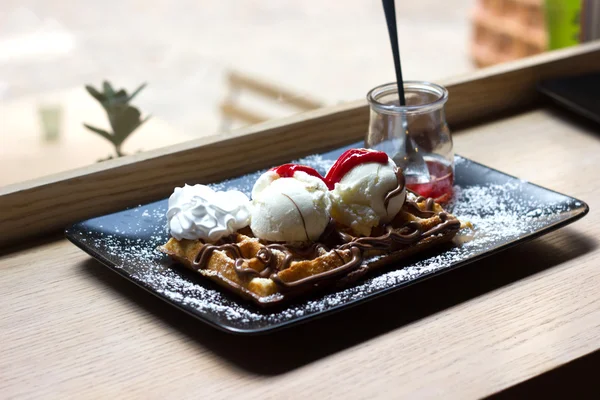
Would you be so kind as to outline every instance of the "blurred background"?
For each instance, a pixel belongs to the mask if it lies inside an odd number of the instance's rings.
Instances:
[[[87,83],[101,91],[104,79],[110,81],[116,90],[123,87],[130,93],[142,83],[148,84],[130,103],[151,118],[131,134],[120,150],[127,155],[214,134],[225,135],[236,128],[317,108],[363,98],[370,88],[394,80],[393,63],[380,1],[266,0],[175,0],[79,0],[2,0],[0,15],[0,187],[94,163],[116,154],[112,143],[101,135],[83,127],[83,122],[110,133],[112,129],[102,105],[83,88]],[[418,0],[397,2],[398,31],[405,79],[437,81],[447,77],[467,73],[479,67],[500,63],[600,37],[600,1],[534,0]]]

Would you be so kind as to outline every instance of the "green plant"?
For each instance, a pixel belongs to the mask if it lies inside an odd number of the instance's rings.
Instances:
[[[101,92],[90,85],[86,85],[85,87],[89,94],[97,100],[105,110],[108,117],[112,132],[108,132],[85,123],[83,125],[91,131],[101,136],[113,144],[117,158],[124,155],[121,149],[124,142],[135,130],[150,118],[150,115],[142,120],[140,111],[128,103],[147,85],[145,83],[141,85],[130,95],[123,89],[115,91],[112,86],[108,81],[103,81],[103,91]],[[107,158],[112,158],[112,155]]]

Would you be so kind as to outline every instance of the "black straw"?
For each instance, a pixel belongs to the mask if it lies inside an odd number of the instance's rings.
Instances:
[[[400,59],[397,31],[395,7],[395,0],[382,0],[383,5],[392,49],[394,61],[400,106],[404,106],[406,105]]]

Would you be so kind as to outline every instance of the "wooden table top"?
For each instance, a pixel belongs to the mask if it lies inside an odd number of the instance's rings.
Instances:
[[[110,271],[62,238],[0,256],[0,288],[2,307],[0,317],[0,393],[7,396],[38,398],[52,394],[56,397],[218,398],[361,398],[420,397],[467,398],[487,396],[600,349],[600,275],[596,269],[600,261],[600,215],[595,211],[600,205],[600,138],[592,126],[553,109],[541,108],[463,130],[454,136],[457,153],[508,173],[587,201],[592,211],[584,219],[551,234],[361,306],[269,336],[243,337],[220,333],[178,311]]]

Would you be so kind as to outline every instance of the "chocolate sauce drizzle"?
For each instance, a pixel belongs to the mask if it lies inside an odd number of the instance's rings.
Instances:
[[[434,207],[435,201],[431,198],[426,198],[422,196],[418,196],[414,201],[407,199],[405,205],[409,208],[410,213],[420,218],[427,218],[431,217],[437,213],[434,211]],[[418,205],[418,203],[423,203],[421,202],[425,201],[425,208],[423,211]]]
[[[345,243],[339,247],[342,249],[346,249],[356,247],[362,250],[394,250],[407,245],[414,243],[420,239],[422,235],[422,228],[420,223],[415,221],[411,221],[403,228],[400,231],[396,232],[391,225],[385,226],[386,234],[376,237],[354,237],[346,233],[340,232],[340,235],[343,239]]]
[[[348,262],[339,267],[313,275],[291,282],[284,282],[276,272],[271,275],[271,279],[280,287],[287,289],[313,284],[325,280],[335,278],[353,270],[361,266],[363,261],[362,252],[358,247],[352,247],[351,249],[352,259]],[[335,250],[336,254],[341,257]]]
[[[230,256],[235,259],[239,259],[242,257],[241,250],[236,243],[226,243],[221,245],[213,245],[205,244],[197,255],[193,261],[193,266],[199,266],[199,270],[203,268],[212,255],[214,251],[222,251],[229,252]]]
[[[286,194],[282,193],[282,195],[289,199],[289,200],[293,205],[297,211],[301,219],[303,227],[306,237],[307,240],[311,240],[309,238],[308,232],[306,227],[306,223],[303,215],[298,205],[291,197]]]
[[[403,192],[405,188],[405,179],[402,168],[396,167],[394,170],[398,182],[396,188],[387,193],[384,199],[384,206],[387,210],[390,200]]]
[[[235,239],[235,235],[222,239],[222,244],[205,244],[193,260],[193,266],[198,269],[205,268],[214,251],[224,251],[235,260],[235,270],[240,280],[250,280],[254,278],[269,278],[278,285],[282,291],[305,287],[353,273],[363,267],[364,253],[370,250],[385,251],[394,251],[411,245],[425,238],[451,230],[459,230],[460,222],[443,211],[434,212],[434,199],[419,196],[414,200],[406,200],[405,204],[411,213],[420,218],[428,218],[435,215],[443,222],[424,232],[422,222],[412,220],[400,229],[395,229],[390,225],[384,226],[385,234],[371,237],[355,237],[339,229],[333,220],[331,220],[318,242],[303,247],[285,243],[275,243],[267,244],[258,251],[255,257],[264,266],[260,271],[243,265],[250,260],[243,257],[241,249],[237,243],[232,243]],[[343,264],[336,268],[290,282],[282,280],[278,273],[290,267],[295,260],[312,260],[332,250]],[[401,193],[404,188],[404,178],[401,170],[397,170],[398,187],[390,191],[385,197],[386,201]],[[350,251],[351,259],[347,262],[339,251]],[[425,202],[424,210],[420,208],[419,203]]]

